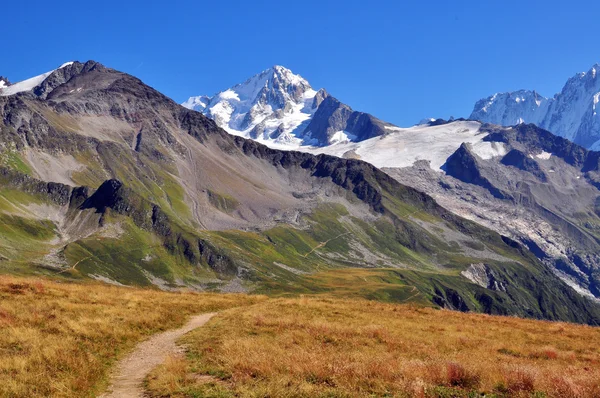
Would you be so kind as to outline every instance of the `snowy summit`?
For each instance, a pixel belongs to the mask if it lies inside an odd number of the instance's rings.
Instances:
[[[595,150],[600,150],[600,116],[598,110],[600,98],[600,64],[596,64],[587,72],[578,73],[567,81],[561,92],[550,98],[543,97],[535,91],[523,90],[513,92],[496,94],[477,102],[469,119],[507,126],[525,123],[532,123],[555,134],[566,138],[584,147]]]
[[[386,127],[395,127],[368,114],[353,110],[330,95],[323,89],[315,91],[305,79],[282,66],[274,66],[229,89],[221,92],[210,98],[203,96],[190,98],[181,105],[201,112],[214,120],[220,126],[232,134],[253,139],[269,146],[284,149],[293,149],[309,146],[325,146],[339,143],[356,142],[386,134]]]
[[[234,86],[211,97],[204,96],[192,97],[182,104],[188,108],[202,112],[216,121],[218,125],[232,134],[254,139],[261,142],[268,142],[276,144],[300,144],[304,138],[301,133],[306,124],[316,110],[317,104],[315,100],[317,93],[305,79],[284,67],[276,65],[252,77],[243,83]]]

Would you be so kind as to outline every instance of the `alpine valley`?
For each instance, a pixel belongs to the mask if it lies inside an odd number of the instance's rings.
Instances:
[[[347,159],[360,159],[378,167],[399,182],[430,195],[445,208],[457,215],[469,219],[523,244],[558,276],[581,294],[595,300],[600,296],[600,263],[598,193],[600,153],[591,151],[527,122],[544,124],[541,120],[558,120],[550,116],[534,118],[524,110],[534,107],[539,114],[544,106],[560,114],[563,120],[576,120],[580,136],[600,135],[595,108],[600,87],[596,72],[600,68],[597,64],[589,72],[576,75],[553,100],[542,99],[537,93],[498,94],[477,104],[470,120],[447,121],[430,119],[410,128],[399,128],[367,114],[353,111],[323,90],[315,91],[303,78],[278,65],[213,97],[192,97],[184,104],[214,118],[219,125],[231,133],[255,139],[272,147],[316,154],[328,154]],[[478,279],[486,268],[475,263],[461,273],[475,283],[487,288],[489,278]],[[241,109],[236,118],[223,117],[223,109]],[[252,134],[257,126],[274,126],[263,135]],[[244,130],[231,120],[253,120]],[[578,136],[574,132],[559,130],[557,134],[571,138]],[[273,138],[272,128],[287,135],[285,139]],[[292,126],[287,120],[303,120]],[[366,122],[354,123],[358,118]],[[300,118],[297,109],[303,112]],[[267,100],[277,97],[278,101]]]
[[[246,291],[273,295],[322,294],[424,304],[460,310],[600,324],[600,306],[588,297],[599,296],[598,245],[600,222],[597,213],[600,155],[529,124],[506,128],[471,121],[437,122],[403,129],[352,109],[283,67],[275,67],[212,97],[192,97],[183,107],[132,76],[91,61],[66,63],[57,69],[16,84],[0,78],[0,266],[5,273],[48,275],[70,279],[91,278],[115,284],[237,292]]]

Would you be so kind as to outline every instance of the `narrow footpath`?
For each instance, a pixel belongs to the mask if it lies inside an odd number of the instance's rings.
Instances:
[[[176,342],[180,337],[196,328],[201,327],[215,315],[214,313],[208,313],[195,316],[188,321],[188,323],[179,329],[167,331],[156,335],[138,345],[134,351],[117,363],[115,370],[111,377],[110,386],[105,394],[101,395],[102,398],[140,398],[144,396],[143,382],[148,373],[157,366],[163,363],[170,354],[174,354],[178,352],[178,348]]]

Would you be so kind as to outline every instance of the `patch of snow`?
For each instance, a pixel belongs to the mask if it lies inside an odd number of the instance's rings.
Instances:
[[[417,125],[428,125],[430,123],[435,121],[437,119],[431,118],[424,118],[426,119],[422,119]]]
[[[401,127],[385,125],[384,127],[386,130],[397,131],[401,131],[406,129],[401,128]],[[428,127],[429,126],[417,125],[418,126],[424,127]]]
[[[343,131],[338,131],[331,136],[328,142],[332,145],[339,143],[347,143],[356,140],[357,137],[347,132]]]
[[[508,151],[504,143],[498,142],[490,142],[480,141],[473,144],[471,148],[472,152],[482,159],[487,160],[497,157],[506,155]]]
[[[193,96],[195,97],[191,97],[183,103],[181,105],[191,110],[202,111],[207,107],[209,102],[210,102],[210,97],[206,96]]]
[[[240,101],[240,99],[238,93],[237,93],[231,89],[229,89],[227,90],[222,92],[218,94],[218,97],[223,100],[233,100]]]
[[[22,81],[11,85],[7,87],[0,87],[0,96],[8,96],[16,94],[22,92],[30,91],[39,85],[56,70],[61,69],[65,67],[73,64],[73,62],[67,62],[56,69],[34,77]]]
[[[544,151],[540,153],[535,155],[536,158],[544,160],[549,160],[551,158],[552,154],[547,152],[544,152]]]
[[[341,143],[324,147],[316,147],[298,146],[294,148],[279,148],[298,150],[315,154],[327,154],[342,157],[347,153],[353,153],[357,155],[363,160],[377,167],[392,167],[399,168],[412,166],[416,161],[421,160],[429,161],[432,169],[441,172],[441,167],[451,155],[464,143],[473,144],[485,156],[500,156],[506,150],[502,144],[493,146],[489,143],[480,144],[485,134],[480,133],[481,122],[463,121],[436,126],[416,126],[409,128],[389,127],[390,133],[384,136],[373,138],[359,142]]]

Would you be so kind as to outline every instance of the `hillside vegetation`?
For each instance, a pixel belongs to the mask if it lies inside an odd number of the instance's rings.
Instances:
[[[396,305],[360,300],[345,300],[318,298],[274,299],[253,306],[238,308],[221,313],[205,326],[189,334],[182,341],[189,346],[188,358],[173,358],[153,372],[146,382],[153,397],[414,397],[473,397],[483,395],[490,397],[600,397],[600,329],[587,326],[447,311],[411,305]]]

